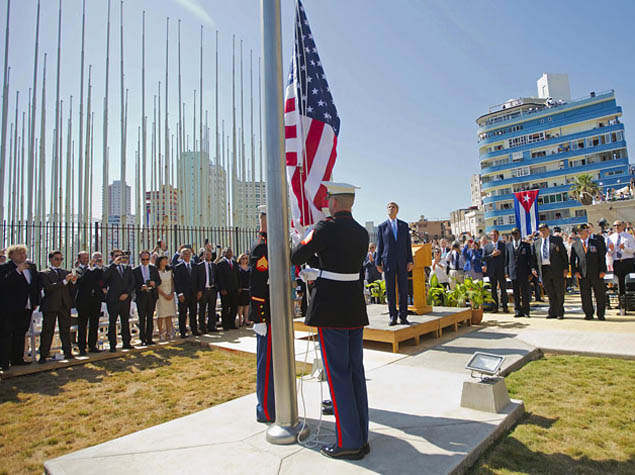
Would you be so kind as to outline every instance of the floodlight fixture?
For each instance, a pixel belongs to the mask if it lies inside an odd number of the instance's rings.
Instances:
[[[481,352],[475,352],[466,365],[465,368],[471,371],[471,377],[479,377],[480,374],[481,381],[497,376],[504,360],[503,356]],[[474,376],[476,372],[477,376]]]

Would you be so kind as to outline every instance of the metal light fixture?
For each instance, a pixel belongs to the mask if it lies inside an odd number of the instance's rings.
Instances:
[[[475,352],[466,365],[465,368],[471,371],[471,377],[480,377],[482,381],[497,376],[504,360],[504,357],[498,355],[480,352]]]

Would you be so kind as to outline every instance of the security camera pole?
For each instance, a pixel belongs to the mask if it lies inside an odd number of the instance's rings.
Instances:
[[[282,68],[280,0],[261,0],[262,55],[264,63],[263,85],[264,93],[264,143],[266,166],[269,274],[271,306],[271,327],[272,335],[276,422],[267,429],[267,439],[271,444],[294,444],[302,427],[298,419],[295,373],[295,358],[292,321],[292,312],[290,271],[291,267],[288,245],[288,198],[285,172],[283,114],[283,81]]]

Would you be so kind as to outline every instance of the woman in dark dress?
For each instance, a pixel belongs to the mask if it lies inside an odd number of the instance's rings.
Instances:
[[[239,286],[238,309],[236,320],[236,325],[237,327],[246,325],[250,303],[249,279],[250,273],[249,262],[249,258],[247,254],[241,254],[238,260],[239,266]]]

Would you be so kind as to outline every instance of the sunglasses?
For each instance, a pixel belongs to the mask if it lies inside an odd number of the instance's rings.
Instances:
[[[141,258],[142,263],[143,262],[146,262],[150,260],[149,258]]]

